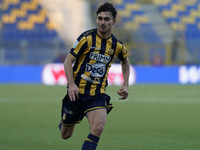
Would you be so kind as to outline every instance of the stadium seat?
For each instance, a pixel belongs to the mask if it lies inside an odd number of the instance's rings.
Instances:
[[[182,36],[184,35],[185,42],[186,48],[189,53],[194,51],[198,49],[199,48],[200,34],[200,23],[199,25],[200,17],[200,0],[180,1],[181,0],[161,0],[163,1],[157,0],[153,0],[154,4],[158,7],[159,11],[161,12],[163,16],[172,28],[177,35]]]
[[[0,14],[1,19],[0,22],[0,44],[3,44],[3,51],[5,63],[42,63],[49,62],[54,59],[55,42],[57,47],[65,49],[66,48],[62,41],[58,35],[52,23],[49,19],[45,11],[38,1],[39,0],[4,0],[0,2],[0,9],[2,10]]]
[[[119,0],[115,2],[116,7],[118,10],[118,17],[119,15],[118,22],[118,26],[121,26],[121,28],[125,28],[124,29],[136,32],[136,29],[138,32],[136,33],[141,35],[139,36],[144,36],[140,39],[145,40],[142,42],[151,43],[158,42],[162,42],[161,38],[158,35],[155,30],[153,30],[151,23],[150,24],[149,19],[144,10],[142,10],[141,5],[134,0]],[[146,28],[149,30],[146,33],[146,34],[142,32],[147,29]],[[140,41],[135,41],[137,42],[142,41],[139,39],[135,39]],[[150,29],[153,32],[149,32]]]
[[[38,0],[7,0],[3,5],[2,21],[4,30],[4,34],[5,38],[4,39],[9,41],[12,40],[20,40],[24,39],[32,41],[39,40],[54,40],[54,38],[59,36],[57,35],[55,30],[52,26],[52,23],[51,23],[42,7],[38,2]],[[9,32],[13,32],[15,34],[13,34]],[[43,34],[39,34],[37,33],[42,33]]]

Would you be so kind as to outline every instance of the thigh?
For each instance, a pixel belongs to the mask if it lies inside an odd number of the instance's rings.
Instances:
[[[67,139],[68,138],[72,136],[75,126],[74,124],[73,126],[65,127],[67,126],[62,126],[61,129],[61,133],[62,137]]]
[[[106,108],[102,108],[100,109],[96,109],[92,111],[90,111],[86,113],[86,118],[87,116],[90,126],[91,130],[93,127],[104,126],[106,121],[107,116],[107,112]]]
[[[111,102],[110,104],[110,97],[106,94],[99,94],[101,95],[92,96],[89,98],[87,98],[91,100],[90,101],[86,100],[89,101],[85,103],[86,105],[84,112],[86,115],[89,111],[93,111],[93,110],[106,108],[107,112],[106,110],[107,115],[112,109],[113,107]]]

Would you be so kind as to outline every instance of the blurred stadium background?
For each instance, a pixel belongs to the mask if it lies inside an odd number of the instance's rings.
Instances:
[[[64,57],[67,55],[71,46],[79,34],[83,31],[92,27],[96,27],[95,22],[95,12],[98,6],[106,1],[103,0],[48,0],[48,2],[45,0],[0,0],[0,64],[42,64],[56,62],[62,62]],[[200,0],[111,0],[118,10],[118,14],[117,23],[114,27],[113,33],[125,43],[129,52],[129,56],[132,64],[139,64],[151,65],[154,57],[161,57],[164,65],[200,64]]]
[[[114,27],[113,31],[115,35],[125,43],[128,50],[129,58],[132,65],[130,80],[131,84],[140,84],[129,87],[130,95],[126,101],[118,101],[119,96],[115,93],[121,87],[117,86],[108,86],[108,94],[112,97],[112,101],[114,108],[106,123],[106,127],[99,144],[98,149],[105,150],[172,150],[176,149],[187,150],[197,150],[200,146],[200,116],[200,104],[200,15],[200,0],[111,0],[118,10],[117,22]],[[89,130],[87,119],[83,120],[82,124],[77,126],[73,137],[68,141],[62,141],[57,126],[60,119],[60,115],[61,101],[66,92],[66,88],[54,84],[62,84],[67,85],[62,63],[79,34],[88,29],[96,27],[95,20],[95,12],[98,6],[106,1],[103,0],[0,0],[0,122],[0,149],[5,150],[41,150],[45,149],[52,150],[60,150],[65,149],[76,150],[80,148]],[[111,73],[108,77],[111,84],[119,85],[122,81],[122,74],[118,73],[120,64],[115,63],[111,69]]]
[[[179,81],[183,83],[200,83],[200,0],[109,0],[115,5],[118,10],[117,22],[114,27],[113,32],[118,38],[124,42],[128,50],[128,53],[131,64],[134,66],[135,76],[137,76],[136,83],[149,83],[148,79],[152,81],[152,77],[155,77],[155,72],[162,75],[162,79],[156,83],[179,83]],[[28,69],[33,70],[30,66],[34,67],[39,66],[39,69],[34,71],[34,75],[38,72],[42,72],[45,65],[55,63],[62,63],[69,52],[71,47],[76,39],[83,31],[96,27],[95,19],[96,15],[95,12],[99,5],[105,2],[105,0],[47,0],[0,0],[0,72],[1,70],[0,82],[14,82],[7,78],[17,74],[15,70],[18,70],[18,76],[25,76],[24,70]],[[139,66],[147,66],[152,67],[148,72],[152,75],[147,79],[145,71],[149,68],[136,68]],[[24,68],[10,69],[14,65],[29,65],[29,68]],[[176,82],[169,80],[165,80],[164,76],[169,76],[165,78],[176,78]],[[29,72],[27,76],[33,81],[32,73]],[[59,70],[60,75],[64,76],[63,70]],[[51,65],[49,68],[59,68]],[[160,70],[155,68],[155,66],[160,66]],[[172,72],[174,68],[172,67],[176,67],[176,71]],[[139,81],[141,76],[145,77]],[[119,63],[116,59],[115,63]],[[38,78],[42,77],[39,74]]]

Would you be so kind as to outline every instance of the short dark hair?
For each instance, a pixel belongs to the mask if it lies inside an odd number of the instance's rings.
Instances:
[[[113,4],[108,2],[105,2],[103,5],[99,6],[99,7],[96,12],[97,17],[100,12],[105,12],[106,11],[111,13],[113,17],[113,19],[116,19],[117,13],[117,11]]]

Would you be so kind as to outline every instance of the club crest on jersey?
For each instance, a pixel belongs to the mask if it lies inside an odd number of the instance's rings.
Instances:
[[[109,63],[111,61],[111,57],[105,55],[99,54],[92,52],[90,54],[90,59],[91,59],[104,63]]]
[[[66,118],[66,114],[64,113],[62,117],[63,120],[67,119]]]
[[[109,49],[108,52],[109,55],[113,55],[114,51],[113,49]]]

